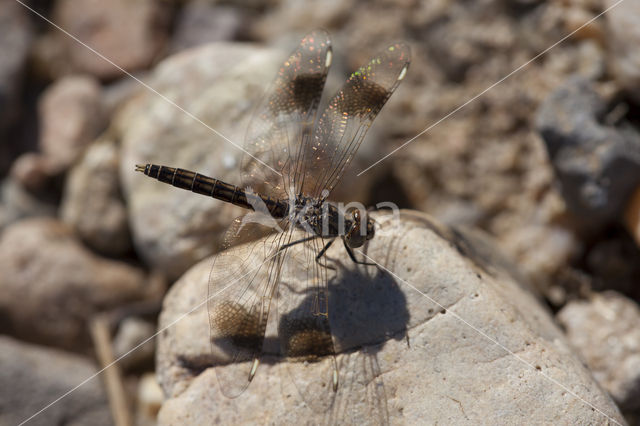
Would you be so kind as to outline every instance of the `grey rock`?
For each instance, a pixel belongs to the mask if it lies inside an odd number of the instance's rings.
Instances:
[[[131,250],[131,244],[127,211],[121,196],[118,178],[119,156],[118,148],[115,142],[105,137],[92,144],[86,151],[79,162],[72,168],[66,180],[60,212],[62,220],[73,227],[86,244],[97,251],[112,256],[123,255]]]
[[[185,4],[176,18],[175,29],[171,39],[171,47],[173,51],[178,51],[210,42],[234,40],[240,33],[242,28],[246,23],[246,18],[242,13],[242,9],[213,4],[205,1],[193,1]]]
[[[6,228],[0,236],[0,310],[2,317],[0,332],[17,336],[26,340],[74,350],[84,350],[90,343],[87,324],[93,315],[129,302],[144,299],[150,289],[145,286],[144,274],[138,269],[121,262],[101,258],[88,251],[79,241],[70,227],[54,219],[34,218],[17,222]]]
[[[153,163],[193,170],[232,183],[239,184],[238,158],[241,153],[236,146],[220,137],[206,126],[215,129],[234,143],[240,146],[253,105],[259,97],[271,78],[281,55],[241,45],[213,44],[189,50],[173,56],[158,65],[149,81],[149,85],[198,119],[192,118],[154,93],[143,93],[124,106],[118,113],[116,126],[122,142],[122,151],[120,169],[121,181],[129,210],[130,224],[136,249],[146,262],[172,279],[179,277],[188,267],[214,251],[221,240],[223,233],[234,217],[242,213],[242,209],[160,183],[134,171],[135,164]]]
[[[548,153],[561,186],[563,196],[568,206],[578,217],[589,225],[603,224],[620,216],[629,197],[640,181],[640,133],[629,124],[621,123],[617,126],[602,122],[608,105],[597,93],[589,82],[580,78],[572,78],[553,92],[541,106],[537,118],[537,127],[545,142]]]
[[[586,362],[599,384],[610,393],[623,411],[634,411],[640,416],[640,327],[640,310],[637,304],[619,293],[608,291],[601,294],[595,294],[588,300],[578,300],[569,302],[557,315],[558,320],[566,330],[568,340]]]
[[[551,317],[516,270],[481,233],[450,229],[417,212],[401,211],[399,223],[390,214],[374,213],[379,228],[363,253],[380,262],[383,268],[357,266],[348,259],[341,244],[334,244],[326,254],[340,273],[329,282],[329,314],[339,365],[339,384],[334,403],[327,412],[311,410],[303,401],[332,399],[331,368],[326,369],[327,359],[305,364],[272,356],[264,359],[248,389],[234,400],[220,394],[215,368],[223,374],[236,366],[220,362],[217,346],[210,347],[206,303],[211,260],[205,260],[191,269],[170,289],[160,318],[157,363],[157,376],[167,398],[159,414],[159,424],[202,423],[264,423],[265,419],[275,424],[378,424],[387,420],[392,424],[483,424],[542,423],[590,424],[607,422],[603,412],[617,422],[624,423],[614,403],[599,387],[571,350]],[[296,277],[307,277],[307,270],[295,265],[281,276],[280,282],[290,285]],[[276,310],[282,319],[294,312],[282,297],[288,285],[280,286]],[[267,324],[267,345],[275,339],[276,323]],[[291,248],[291,257],[301,255],[300,245]],[[222,270],[213,279],[230,280]],[[302,392],[309,385],[316,393]],[[298,374],[311,369],[312,374]]]
[[[56,350],[23,343],[5,336],[0,336],[0,398],[2,409],[0,413],[0,425],[16,425],[31,418],[27,424],[36,426],[41,425],[63,424],[73,426],[112,425],[108,402],[99,377],[94,377],[79,388],[60,399],[41,413],[36,415],[40,411],[72,389],[97,373],[95,365],[86,358]]]

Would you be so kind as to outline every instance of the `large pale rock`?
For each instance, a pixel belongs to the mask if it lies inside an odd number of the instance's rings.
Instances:
[[[2,318],[0,332],[15,335],[27,340],[83,351],[90,342],[86,324],[96,313],[154,295],[152,288],[145,285],[145,277],[141,270],[124,263],[99,257],[90,252],[78,241],[70,227],[54,219],[45,218],[24,219],[6,228],[0,237],[0,312]]]
[[[570,348],[549,314],[516,271],[485,237],[473,232],[446,228],[424,215],[404,210],[397,222],[392,215],[376,213],[377,231],[363,253],[381,264],[381,268],[365,267],[351,263],[341,244],[334,244],[326,254],[339,273],[329,281],[329,316],[339,363],[339,387],[334,396],[331,389],[331,368],[318,374],[326,360],[306,364],[271,356],[264,359],[248,389],[234,400],[222,396],[213,366],[217,357],[210,347],[206,306],[207,286],[212,260],[206,260],[189,270],[167,295],[160,321],[157,363],[157,375],[167,398],[159,414],[160,425],[191,423],[374,424],[389,421],[393,424],[589,424],[624,421],[608,395],[601,390]],[[294,266],[280,279],[278,310],[281,318],[296,312],[281,299],[295,277],[306,276],[308,269]],[[267,346],[276,340],[274,323],[267,326]],[[323,411],[317,411],[316,401],[330,401],[334,397],[334,403]],[[236,366],[232,364],[215,366],[223,374]],[[291,248],[291,256],[302,256],[300,245]],[[311,369],[315,374],[296,376],[295,371]],[[314,393],[302,393],[297,390],[316,385]],[[215,276],[225,280],[223,271]],[[305,288],[303,280],[295,288]]]
[[[181,275],[192,264],[213,252],[227,227],[235,217],[242,213],[242,209],[160,183],[134,171],[135,164],[153,163],[189,169],[232,183],[239,184],[238,158],[241,151],[235,146],[214,133],[207,125],[241,146],[252,105],[256,102],[272,76],[282,55],[234,44],[216,44],[183,52],[164,61],[156,69],[148,84],[195,118],[153,93],[145,93],[128,104],[119,114],[116,125],[122,136],[122,150],[120,170],[121,180],[129,209],[130,223],[136,249],[149,265],[174,279]]]
[[[27,424],[37,426],[42,425],[63,424],[71,426],[108,425],[112,424],[107,398],[99,378],[95,377],[87,382],[80,388],[61,399],[40,413],[36,414],[76,386],[97,373],[96,367],[88,359],[48,348],[25,344],[5,336],[0,336],[0,406],[0,425],[14,425],[30,419]]]
[[[288,55],[289,51],[260,49],[244,44],[218,43],[188,50],[167,59],[158,66],[148,82],[162,97],[154,93],[145,93],[131,102],[120,112],[116,126],[122,138],[121,177],[130,212],[130,220],[135,246],[147,263],[175,279],[197,261],[214,252],[228,226],[235,217],[246,212],[242,209],[160,183],[134,171],[135,164],[153,163],[189,169],[239,186],[243,185],[238,167],[243,153],[241,149],[249,120],[258,102]],[[362,179],[345,179],[332,195],[334,199],[358,199],[366,185],[371,183],[369,175]],[[213,129],[225,136],[228,140],[215,133]]]

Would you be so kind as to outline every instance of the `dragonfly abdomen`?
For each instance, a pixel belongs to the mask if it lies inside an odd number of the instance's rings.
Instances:
[[[153,164],[147,164],[145,165],[136,165],[136,171],[139,171],[150,177],[179,188],[185,189],[200,194],[209,196],[247,209],[256,210],[256,203],[262,203],[273,217],[285,217],[288,211],[288,205],[278,200],[274,200],[269,197],[259,194],[249,194],[243,189],[239,187],[192,171],[165,166],[161,166]]]

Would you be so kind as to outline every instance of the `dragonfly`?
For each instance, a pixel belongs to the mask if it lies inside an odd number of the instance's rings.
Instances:
[[[404,43],[391,44],[354,72],[323,109],[319,108],[326,79],[332,60],[332,46],[329,34],[322,29],[307,34],[278,70],[277,76],[256,108],[245,137],[244,154],[240,163],[241,185],[237,186],[189,170],[153,164],[136,165],[136,170],[165,183],[224,201],[246,209],[248,213],[235,219],[224,237],[223,250],[215,256],[209,280],[207,305],[212,351],[224,366],[216,371],[222,393],[229,398],[238,397],[255,377],[261,358],[275,352],[302,367],[296,374],[300,383],[308,382],[314,366],[324,365],[322,385],[330,400],[339,390],[341,381],[331,329],[329,310],[329,272],[336,269],[328,263],[325,254],[334,241],[341,240],[350,259],[358,264],[368,263],[356,260],[354,249],[361,247],[375,235],[375,225],[365,212],[358,209],[343,211],[328,198],[353,159],[374,119],[406,75],[410,61],[410,48]],[[280,349],[268,348],[265,337],[269,322],[274,320]],[[299,389],[305,400],[313,398],[311,388],[301,383]]]

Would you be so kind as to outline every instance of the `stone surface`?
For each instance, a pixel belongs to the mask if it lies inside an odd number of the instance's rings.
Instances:
[[[219,43],[188,50],[167,59],[157,67],[149,84],[184,110],[181,110],[155,94],[145,94],[136,98],[121,110],[117,120],[118,131],[121,135],[123,149],[120,169],[136,249],[148,264],[175,279],[197,261],[214,252],[234,217],[246,213],[243,209],[166,185],[133,171],[135,164],[153,163],[192,170],[237,185],[243,186],[239,169],[241,150],[248,123],[256,105],[277,72],[279,65],[287,55],[286,51],[261,49],[241,44]],[[344,178],[345,184],[338,187],[332,194],[332,200],[358,200],[372,181],[370,175],[361,179]],[[213,128],[232,142],[214,133]],[[355,173],[358,169],[357,165],[350,168]],[[196,118],[187,116],[186,110]]]
[[[106,138],[102,138],[91,145],[86,151],[79,162],[72,168],[65,182],[65,187],[61,204],[60,215],[63,221],[72,226],[86,244],[97,251],[109,255],[114,256],[127,254],[131,249],[131,244],[127,211],[121,196],[118,177],[119,157],[118,147],[114,141]]]
[[[537,126],[545,142],[549,156],[562,187],[562,192],[568,206],[580,220],[591,226],[601,225],[622,216],[623,210],[632,192],[640,182],[640,132],[625,120],[614,125],[603,122],[602,118],[607,112],[607,103],[594,89],[593,85],[584,79],[572,78],[552,93],[540,108]]]
[[[23,343],[5,336],[0,336],[0,407],[0,425],[14,425],[23,422],[85,380],[97,373],[96,367],[88,359],[60,351]],[[99,377],[94,377],[75,391],[61,399],[41,413],[31,419],[27,424],[36,426],[41,425],[63,424],[71,426],[112,425],[108,402]]]
[[[51,168],[50,174],[65,170],[77,159],[82,151],[92,141],[103,126],[104,119],[101,106],[101,89],[99,84],[95,79],[85,76],[70,76],[58,80],[43,93],[38,105],[41,127],[39,146],[42,155],[46,157]]]
[[[77,350],[86,348],[89,343],[87,324],[92,315],[126,303],[144,298],[152,289],[145,286],[144,274],[138,269],[121,262],[101,258],[88,251],[76,238],[71,228],[54,219],[36,218],[16,222],[4,230],[0,237],[0,311],[2,319],[0,332],[17,336],[26,340]]]
[[[51,19],[57,24],[124,70],[131,72],[148,67],[161,51],[166,42],[168,22],[167,5],[154,0],[144,0],[133,2],[125,0],[117,0],[106,3],[96,0],[62,0],[56,2]],[[122,75],[122,71],[70,37],[55,28],[38,42],[36,54],[41,64],[48,74],[54,77],[75,73],[84,73],[92,75],[102,80],[109,80]]]
[[[221,6],[205,1],[192,1],[185,4],[176,17],[175,29],[171,38],[171,49],[176,52],[181,50],[210,42],[234,40],[241,32],[246,23],[246,18],[243,14],[241,9],[227,6]]]
[[[558,320],[566,330],[568,340],[586,362],[599,384],[610,393],[623,411],[633,411],[640,416],[640,310],[637,304],[620,294],[612,291],[608,291],[600,294],[595,294],[588,300],[570,301],[557,315]]]
[[[607,418],[583,401],[590,403],[619,423],[624,423],[613,401],[603,392],[571,350],[548,313],[508,261],[500,257],[493,244],[477,232],[456,230],[440,225],[424,215],[404,210],[398,223],[389,214],[374,213],[379,228],[363,253],[380,262],[383,268],[356,266],[345,254],[341,244],[334,244],[326,254],[340,273],[329,282],[329,317],[339,357],[339,384],[335,402],[328,411],[314,411],[302,401],[331,400],[331,368],[323,369],[328,361],[301,363],[272,356],[265,357],[248,389],[234,400],[222,397],[214,368],[219,348],[211,351],[206,310],[207,284],[212,261],[205,260],[188,271],[166,296],[159,326],[162,331],[158,342],[157,375],[167,398],[160,412],[158,424],[263,422],[265,418],[276,424],[336,423],[341,424],[375,424],[387,420],[392,424],[487,424],[538,423],[575,424],[606,423]],[[284,319],[298,304],[288,306],[282,295],[306,288],[304,281],[296,283],[290,274],[305,277],[308,271],[295,266],[281,276],[277,312]],[[276,323],[267,324],[267,347],[273,355]],[[212,279],[231,280],[232,271],[218,271]],[[315,386],[316,393],[299,393],[300,386]],[[216,367],[223,375],[236,366],[223,364]],[[300,245],[290,248],[292,256],[300,255]],[[296,302],[311,296],[301,291]]]
[[[640,102],[640,3],[633,1],[623,1],[605,15],[608,34],[610,64],[618,83],[636,102]],[[605,0],[605,6],[610,7],[616,2],[612,0]]]

